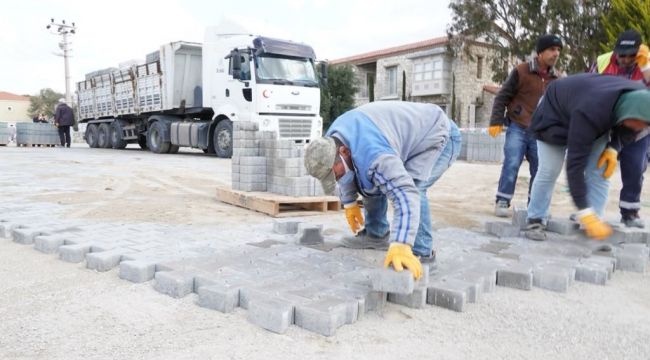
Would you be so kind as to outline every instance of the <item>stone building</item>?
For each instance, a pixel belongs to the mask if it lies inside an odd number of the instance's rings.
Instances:
[[[0,122],[8,122],[13,123],[18,122],[31,121],[31,120],[28,114],[28,110],[30,105],[30,97],[13,94],[8,92],[0,91]]]
[[[462,51],[456,57],[448,50],[448,37],[440,37],[418,42],[365,53],[331,61],[331,65],[344,64],[352,65],[357,75],[359,89],[355,98],[356,106],[372,101],[404,99],[408,101],[433,103],[438,105],[462,127],[483,127],[488,125],[493,100],[498,88],[492,82],[493,73],[490,68],[488,58],[492,49],[486,44],[475,42],[468,44],[471,56]]]

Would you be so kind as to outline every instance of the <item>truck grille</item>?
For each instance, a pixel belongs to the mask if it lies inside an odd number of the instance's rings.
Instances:
[[[311,137],[311,129],[312,119],[286,118],[279,118],[279,134],[281,138],[303,139],[307,139]]]

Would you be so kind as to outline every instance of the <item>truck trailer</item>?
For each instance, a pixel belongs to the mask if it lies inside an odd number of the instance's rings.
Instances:
[[[157,153],[177,153],[180,146],[201,149],[206,153],[226,158],[232,156],[232,123],[238,121],[250,121],[258,123],[260,130],[275,131],[279,138],[305,142],[322,134],[322,120],[320,116],[320,83],[325,80],[326,70],[320,78],[316,71],[316,56],[310,45],[260,36],[230,32],[217,28],[207,28],[203,44],[181,41],[164,44],[156,51],[147,55],[144,63],[128,63],[120,68],[111,68],[88,73],[84,81],[76,83],[79,122],[87,124],[84,137],[90,148],[106,148],[123,149],[130,143],[138,143],[141,148]]]

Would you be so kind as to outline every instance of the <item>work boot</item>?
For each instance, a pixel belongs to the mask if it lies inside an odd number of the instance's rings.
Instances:
[[[621,221],[625,226],[629,228],[633,227],[640,228],[644,228],[645,224],[643,220],[639,217],[638,213],[633,213],[631,214],[623,215]]]
[[[357,235],[344,237],[342,241],[342,246],[347,248],[356,249],[366,249],[387,250],[389,246],[389,232],[384,236],[379,238],[367,235],[365,228],[357,233]]]
[[[424,265],[428,265],[429,269],[429,274],[431,275],[437,268],[436,253],[433,249],[432,252],[429,256],[418,256],[420,262],[424,267]]]
[[[509,206],[510,206],[508,202],[504,200],[498,200],[495,205],[495,215],[498,217],[509,217]]]
[[[525,237],[531,240],[538,241],[542,241],[546,240],[545,227],[541,220],[537,219],[531,219],[528,223],[525,230]]]

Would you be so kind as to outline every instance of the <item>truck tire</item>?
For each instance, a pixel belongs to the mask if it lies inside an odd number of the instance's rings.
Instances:
[[[174,154],[178,153],[179,149],[179,147],[180,146],[171,144],[169,147],[168,153],[170,154]]]
[[[171,143],[163,140],[164,127],[165,125],[159,121],[154,121],[148,130],[147,135],[147,145],[150,150],[155,153],[168,153]]]
[[[86,129],[85,135],[86,141],[90,148],[97,148],[98,146],[98,129],[96,124],[89,124]]]
[[[99,125],[98,130],[97,143],[99,148],[110,148],[111,146],[110,131],[110,125],[107,123],[103,123]]]
[[[144,135],[139,135],[138,138],[138,144],[142,150],[148,150],[147,139],[148,138]]]
[[[233,148],[232,133],[232,122],[226,119],[219,122],[217,125],[213,135],[213,140],[214,150],[218,157],[223,158],[228,158],[232,157]]]
[[[123,139],[122,134],[123,134],[122,130],[122,126],[120,122],[116,120],[111,124],[109,133],[110,137],[110,141],[112,145],[113,149],[123,149],[127,146],[127,142]]]

